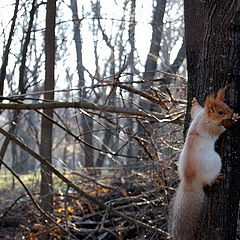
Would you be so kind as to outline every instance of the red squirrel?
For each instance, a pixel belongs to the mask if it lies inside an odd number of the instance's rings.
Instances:
[[[227,87],[218,90],[216,97],[213,94],[207,97],[204,104],[204,108],[202,108],[194,97],[192,101],[191,115],[192,121],[188,131],[182,151],[179,158],[179,164],[178,171],[181,180],[171,204],[169,228],[170,233],[173,240],[194,240],[196,233],[200,215],[206,201],[206,196],[203,188],[207,185],[212,185],[219,175],[221,168],[221,159],[219,155],[215,150],[215,143],[218,138],[228,127],[228,119],[236,121],[240,118],[237,114],[233,114],[228,105],[223,102],[225,91]]]

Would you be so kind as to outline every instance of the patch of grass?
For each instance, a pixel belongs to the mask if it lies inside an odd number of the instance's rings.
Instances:
[[[0,172],[0,193],[3,192],[15,193],[19,193],[24,194],[24,190],[23,188],[16,178],[14,178],[12,174],[8,171],[5,169],[1,169]],[[22,174],[18,174],[21,179],[28,188],[32,193],[39,193],[40,191],[41,174],[40,170],[35,170],[31,171],[27,172],[29,173]],[[88,180],[79,176],[70,174],[69,172],[64,171],[60,169],[57,169],[67,178],[74,182],[78,185],[82,185],[81,181],[88,182]],[[65,183],[63,182],[53,174],[54,191],[55,190],[56,191],[66,192],[67,187]],[[113,173],[115,172],[104,169],[106,170],[101,170],[101,177],[104,179],[110,177],[115,174]],[[74,172],[80,171],[80,169],[75,169]]]
[[[16,178],[14,178],[12,174],[8,171],[4,169],[0,169],[0,193],[6,191],[13,191],[20,192],[24,189],[23,188]],[[40,170],[34,170],[24,174],[18,174],[21,179],[24,183],[30,190],[30,191],[35,193],[39,192],[40,186],[41,176],[41,174]],[[55,190],[61,190],[65,191],[67,187],[65,183],[64,183],[58,178],[53,174],[53,180],[54,186],[53,186]],[[64,173],[64,176],[68,178],[73,180],[75,182],[81,179],[77,176],[74,176],[68,173]],[[62,173],[64,172],[60,170]]]

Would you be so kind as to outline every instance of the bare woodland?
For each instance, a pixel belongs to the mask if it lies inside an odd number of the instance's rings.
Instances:
[[[0,90],[0,163],[1,167],[0,188],[0,239],[165,239],[169,239],[167,227],[168,205],[178,183],[177,166],[178,157],[184,140],[184,135],[189,123],[189,108],[192,97],[197,96],[201,104],[206,95],[233,81],[232,98],[228,96],[228,100],[236,110],[239,102],[237,87],[238,67],[230,71],[232,62],[211,61],[209,49],[217,48],[214,44],[216,36],[225,55],[231,54],[232,59],[238,59],[238,53],[233,53],[237,46],[228,42],[221,42],[227,36],[221,36],[222,31],[214,26],[206,24],[226,12],[211,12],[212,6],[217,9],[228,9],[224,4],[234,10],[226,18],[230,22],[235,15],[234,4],[227,1],[208,3],[197,1],[154,0],[150,1],[136,0],[108,1],[98,0],[89,1],[67,0],[30,1],[12,0],[0,5],[0,11],[8,13],[2,16],[0,40],[1,51]],[[219,212],[215,208],[219,203],[211,205],[213,218],[220,219],[215,226],[205,226],[208,232],[202,231],[201,239],[236,239],[237,217],[239,198],[236,191],[226,184],[210,193],[212,199],[219,194],[233,197],[234,208],[232,214],[231,236],[227,232],[224,238],[219,237],[222,233],[206,238],[211,230],[226,224],[226,211]],[[239,141],[235,130],[222,138],[235,139],[233,145],[225,144],[225,164],[237,163],[227,172],[226,182],[233,181],[236,186],[238,172],[236,143]],[[210,68],[202,63],[207,59],[208,55]],[[237,27],[232,27],[230,35],[236,31],[239,35]],[[221,51],[215,50],[215,56],[221,55]],[[233,160],[226,159],[230,154]],[[223,66],[229,66],[222,71]]]

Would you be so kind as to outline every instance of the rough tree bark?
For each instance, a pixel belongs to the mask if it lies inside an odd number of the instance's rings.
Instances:
[[[45,43],[45,54],[46,58],[45,67],[45,83],[44,90],[46,91],[54,89],[54,77],[55,55],[55,38],[56,4],[56,0],[48,0],[47,3],[46,24]],[[41,190],[40,188],[41,203],[42,209],[49,212],[53,212],[53,197],[52,193],[53,191],[52,173],[45,165],[41,164]],[[40,154],[50,163],[52,163],[52,122],[42,116],[41,135]],[[44,94],[44,99],[48,101],[54,100],[54,92]],[[51,118],[53,117],[53,109],[46,109],[42,112],[47,115]]]
[[[190,103],[193,97],[197,95],[196,86],[197,78],[196,73],[197,75],[197,68],[201,51],[203,46],[204,28],[205,23],[204,16],[204,10],[205,6],[203,1],[193,0],[184,0],[185,31],[186,51],[187,60],[188,80],[188,103]],[[190,121],[190,104],[188,104],[186,117],[185,124],[185,132],[189,125]]]
[[[188,101],[194,96],[197,96],[201,103],[208,94],[229,83],[232,83],[227,95],[227,102],[233,108],[235,112],[240,112],[240,84],[239,82],[240,74],[240,3],[236,0],[232,1],[226,0],[219,1],[215,0],[203,2],[197,1],[185,0],[185,17],[188,65],[189,83],[189,92]],[[207,213],[199,232],[197,239],[206,240],[215,239],[224,240],[236,240],[237,219],[238,215],[240,186],[237,182],[240,176],[240,162],[239,160],[240,152],[239,144],[240,140],[239,129],[239,122],[237,127],[222,136],[217,146],[223,160],[223,169],[224,179],[221,185],[213,188],[208,195],[208,204]],[[203,8],[205,12],[203,16]],[[200,29],[196,27],[200,25]]]

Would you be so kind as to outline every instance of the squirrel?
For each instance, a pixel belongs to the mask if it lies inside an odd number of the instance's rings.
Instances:
[[[225,93],[227,86],[218,90],[216,97],[213,94],[207,97],[204,103],[204,107],[200,106],[195,97],[192,101],[191,115],[192,121],[188,130],[183,148],[180,154],[178,171],[180,179],[180,183],[178,187],[171,203],[169,227],[170,234],[173,240],[194,240],[197,232],[197,229],[202,210],[206,201],[206,196],[204,190],[204,186],[219,182],[222,177],[219,175],[221,168],[221,159],[219,155],[215,150],[215,143],[218,138],[225,130],[229,128],[229,121],[237,121],[240,117],[231,110],[228,105],[223,102]]]

